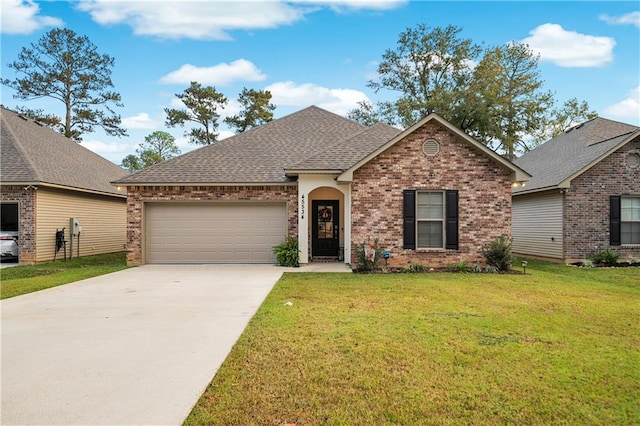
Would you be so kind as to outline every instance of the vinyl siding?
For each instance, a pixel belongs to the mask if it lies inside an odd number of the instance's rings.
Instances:
[[[85,256],[120,251],[124,251],[126,238],[126,200],[122,198],[108,197],[40,187],[37,191],[36,236],[37,262],[53,260],[55,249],[55,233],[57,229],[65,228],[65,234],[67,242],[67,256],[69,256],[70,244],[69,224],[71,216],[77,218],[82,228],[82,232],[80,236],[80,256]],[[77,256],[78,238],[74,238],[73,257]],[[57,258],[63,257],[63,253],[59,251]]]
[[[563,195],[559,193],[525,196],[518,196],[513,198],[512,234],[513,238],[512,250],[515,254],[526,255],[562,260],[563,256]]]

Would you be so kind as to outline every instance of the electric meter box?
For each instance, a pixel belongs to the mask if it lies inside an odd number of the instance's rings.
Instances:
[[[82,231],[82,227],[79,222],[77,218],[70,218],[70,226],[71,234],[75,236],[80,234]]]

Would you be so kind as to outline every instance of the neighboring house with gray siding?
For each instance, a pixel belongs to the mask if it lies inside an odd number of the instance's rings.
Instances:
[[[0,110],[1,129],[0,208],[3,231],[18,231],[19,263],[33,263],[53,260],[55,252],[57,230],[64,228],[68,251],[71,243],[70,218],[76,218],[82,228],[79,238],[74,238],[75,245],[73,255],[85,256],[124,250],[126,234],[126,194],[109,183],[128,174],[125,170],[73,141],[33,120],[3,107]],[[59,251],[57,258],[63,257],[63,253]]]
[[[596,118],[571,128],[517,159],[514,163],[532,174],[532,179],[524,185],[513,188],[513,250],[516,254],[570,263],[586,259],[589,255],[609,248],[618,252],[623,257],[640,258],[640,127],[601,118]]]
[[[275,263],[272,247],[289,235],[299,240],[300,264],[331,259],[353,264],[358,260],[353,246],[378,239],[381,248],[390,252],[389,266],[405,266],[410,262],[433,266],[484,262],[482,250],[498,237],[511,233],[511,188],[514,181],[524,182],[531,176],[434,113],[404,131],[380,123],[367,127],[317,107],[312,106],[253,129],[148,168],[114,182],[128,188],[128,214],[127,255],[129,264],[156,263]]]

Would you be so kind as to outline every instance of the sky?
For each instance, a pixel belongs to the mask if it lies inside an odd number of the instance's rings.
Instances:
[[[82,145],[117,164],[126,156],[135,152],[146,136],[157,130],[166,131],[174,136],[182,154],[196,148],[183,134],[189,127],[166,128],[164,109],[180,107],[176,94],[183,92],[192,81],[213,86],[230,100],[221,116],[238,113],[237,98],[243,87],[272,92],[276,119],[314,104],[343,116],[361,101],[393,100],[398,94],[382,90],[377,93],[367,87],[367,82],[377,78],[376,70],[385,50],[395,48],[401,32],[421,24],[431,27],[457,26],[462,29],[460,35],[486,47],[501,45],[514,41],[526,43],[539,57],[539,68],[545,89],[553,92],[558,103],[574,98],[587,101],[590,107],[603,117],[640,126],[640,9],[638,1],[617,2],[613,1],[470,1],[343,0],[243,1],[220,0],[154,1],[77,0],[68,1],[0,0],[1,77],[12,79],[17,76],[6,64],[16,60],[21,49],[35,43],[47,32],[56,27],[65,27],[89,38],[99,52],[116,58],[112,76],[115,91],[121,94],[124,107],[116,109],[129,136],[120,138],[109,136],[100,131],[84,135]],[[64,116],[62,103],[44,98],[28,101],[13,99],[15,92],[6,86],[0,86],[2,105],[11,109],[22,106]],[[234,133],[221,122],[219,130],[221,139]]]

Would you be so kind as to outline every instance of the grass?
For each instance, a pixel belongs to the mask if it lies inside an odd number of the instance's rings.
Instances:
[[[0,269],[0,298],[3,299],[12,297],[93,277],[113,272],[127,268],[125,254],[124,252],[76,258],[66,261],[62,260],[32,265],[23,265]]]
[[[444,273],[371,275],[286,273],[264,302],[184,424],[188,425],[237,425],[472,424],[640,424],[640,272],[639,268],[585,269],[530,261],[525,275],[465,274]]]

